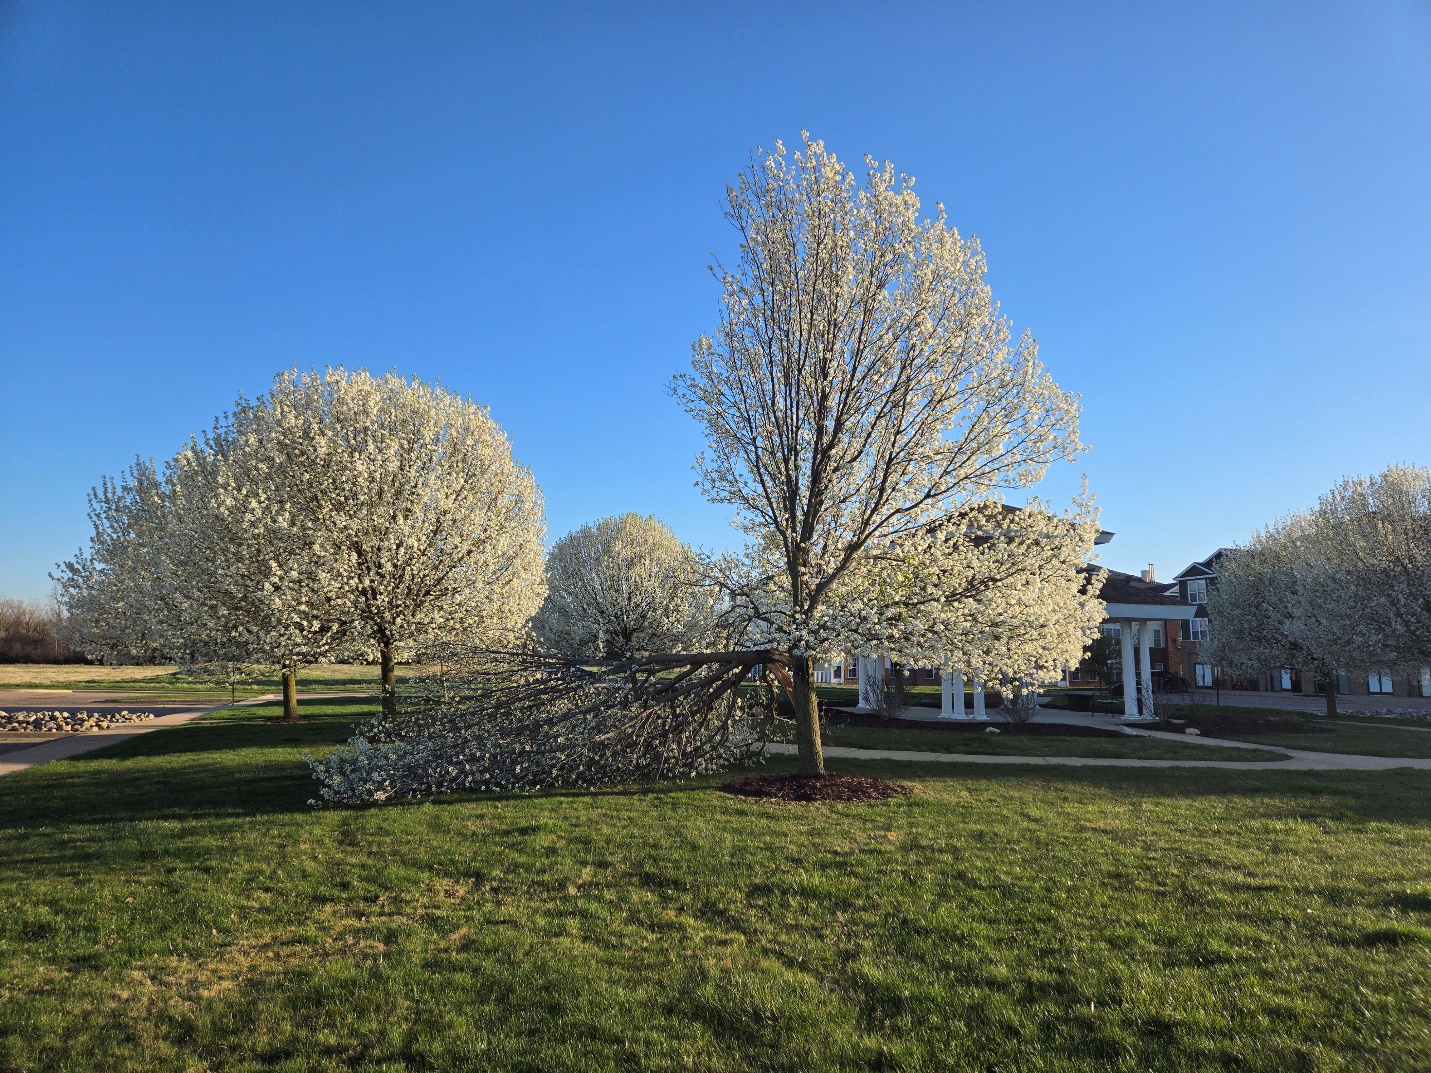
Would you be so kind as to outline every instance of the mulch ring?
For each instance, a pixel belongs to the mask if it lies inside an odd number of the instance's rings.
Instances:
[[[913,794],[913,787],[883,779],[828,771],[824,776],[804,776],[796,774],[752,776],[723,784],[719,788],[727,793],[774,803],[862,802],[880,800]]]

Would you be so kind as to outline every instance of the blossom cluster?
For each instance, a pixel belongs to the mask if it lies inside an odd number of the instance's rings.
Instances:
[[[659,677],[643,684],[626,668],[594,669],[539,653],[471,651],[439,675],[418,683],[404,712],[377,717],[346,744],[320,757],[307,757],[325,801],[336,803],[377,802],[465,790],[527,791],[566,786],[590,787],[697,776],[758,758],[765,736],[761,713],[741,698],[737,688],[746,668],[714,672],[706,677],[703,689],[662,696]]]
[[[440,642],[503,643],[518,632],[542,600],[543,502],[530,472],[513,460],[508,439],[485,409],[431,384],[338,369],[280,374],[267,396],[239,404],[160,469],[141,459],[118,482],[107,479],[92,497],[90,549],[62,565],[56,579],[71,628],[83,649],[115,663],[165,657],[185,664],[248,662],[285,665],[367,657],[409,658]]]
[[[1211,658],[1234,672],[1256,672],[1271,666],[1292,666],[1314,671],[1330,683],[1337,672],[1409,669],[1414,673],[1431,662],[1431,469],[1397,464],[1374,476],[1344,478],[1310,510],[1288,514],[1224,556],[1207,604],[1213,625],[1207,650]]]

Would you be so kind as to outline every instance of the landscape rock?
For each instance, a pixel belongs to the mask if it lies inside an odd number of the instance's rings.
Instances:
[[[116,713],[89,712],[82,710],[75,712],[44,710],[38,711],[0,712],[0,732],[34,732],[89,733],[119,725],[136,723],[153,720],[156,716],[151,712],[130,712],[126,709]]]

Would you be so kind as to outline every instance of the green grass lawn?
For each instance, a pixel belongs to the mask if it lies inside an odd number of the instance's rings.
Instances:
[[[1380,756],[1431,758],[1431,735],[1411,730],[1371,727],[1362,724],[1323,720],[1308,720],[1312,726],[1329,729],[1331,733],[1286,733],[1239,736],[1232,740],[1244,740],[1307,750]]]
[[[314,810],[302,751],[345,738],[355,708],[313,703],[314,722],[274,725],[250,710],[135,739],[106,751],[0,779],[0,1068],[8,1070],[1424,1070],[1431,1067],[1431,772],[1331,773],[834,764],[839,769],[894,776],[917,784],[914,796],[866,805],[765,806],[690,783],[643,789],[447,799],[398,807]]]
[[[822,739],[825,745],[870,749],[914,750],[985,755],[1065,756],[1110,758],[1189,759],[1246,761],[1279,761],[1287,759],[1286,754],[1264,749],[1246,749],[1224,746],[1211,746],[1149,738],[1019,736],[1011,733],[956,733],[932,729],[868,727],[828,724],[823,728]],[[781,735],[782,740],[794,741],[792,728]]]
[[[39,665],[18,664],[0,667],[0,689],[55,689],[110,692],[128,697],[138,695],[173,696],[188,699],[221,699],[230,695],[230,688],[179,674],[175,667],[114,667],[79,665]],[[299,669],[299,694],[345,690],[376,689],[379,668],[365,665],[319,665]],[[278,677],[261,677],[237,687],[233,694],[240,698],[249,698],[279,691],[282,685]],[[399,683],[407,679],[407,674],[399,673]]]
[[[1202,708],[1201,712],[1246,723],[1249,727],[1245,732],[1234,729],[1219,729],[1212,735],[1225,739],[1324,752],[1431,759],[1431,733],[1395,725],[1373,724],[1366,720],[1340,718],[1332,720],[1291,712],[1267,709]],[[1295,719],[1305,727],[1305,731],[1257,732],[1257,721],[1270,717],[1282,720]],[[1188,708],[1166,704],[1163,711],[1175,717],[1197,718]]]

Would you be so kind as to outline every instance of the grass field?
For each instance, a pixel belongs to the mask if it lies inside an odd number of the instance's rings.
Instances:
[[[1431,733],[1391,723],[1376,723],[1368,719],[1340,718],[1333,720],[1273,709],[1190,708],[1166,704],[1163,710],[1170,715],[1196,722],[1199,713],[1227,720],[1212,735],[1224,739],[1324,752],[1420,758],[1431,758]],[[1296,720],[1305,730],[1266,733],[1256,730],[1258,722],[1269,718],[1281,721]],[[1237,730],[1237,723],[1246,723],[1247,730]]]
[[[932,729],[826,725],[821,733],[824,744],[857,748],[930,751],[984,755],[1069,756],[1115,758],[1231,760],[1236,761],[1278,761],[1287,759],[1286,754],[1269,750],[1211,746],[1149,738],[1020,736],[1015,734],[957,733]],[[785,732],[781,740],[794,740],[791,732]]]
[[[315,810],[302,752],[345,737],[358,708],[314,701],[323,718],[303,724],[264,723],[271,710],[227,714],[0,780],[0,1067],[9,1070],[1423,1070],[1431,1066],[1431,775],[832,764],[913,781],[913,797],[867,805],[768,806],[726,796],[701,783],[607,792],[454,799],[396,807]]]
[[[195,698],[228,696],[228,687],[182,675],[175,666],[103,666],[68,664],[45,665],[29,664],[0,664],[0,689],[54,689],[115,692],[128,696],[140,694],[170,695]],[[299,692],[324,692],[338,690],[376,688],[379,668],[365,665],[319,665],[299,669]],[[252,697],[278,691],[281,687],[278,677],[261,677],[237,687],[237,697]],[[406,677],[400,672],[399,682]]]

